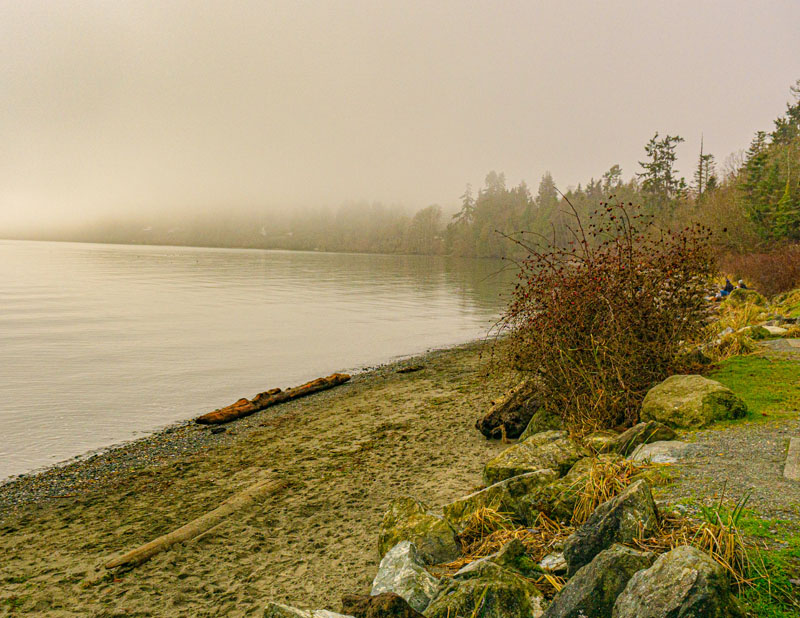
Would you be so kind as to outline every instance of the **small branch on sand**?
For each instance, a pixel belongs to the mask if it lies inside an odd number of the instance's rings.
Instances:
[[[335,387],[350,380],[350,375],[337,373],[326,377],[322,377],[302,385],[283,391],[277,388],[258,394],[251,400],[243,398],[230,405],[206,414],[194,420],[200,424],[223,424],[250,415],[256,412],[275,405]]]
[[[282,480],[266,480],[251,486],[247,489],[232,496],[223,502],[219,507],[195,519],[181,527],[167,534],[157,538],[121,556],[107,560],[103,566],[107,569],[114,569],[120,567],[135,567],[145,562],[155,555],[167,549],[177,543],[185,542],[201,535],[220,523],[229,515],[249,505],[260,497],[277,492],[286,486],[286,482]]]

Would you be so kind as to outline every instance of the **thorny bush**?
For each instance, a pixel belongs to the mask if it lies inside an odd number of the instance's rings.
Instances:
[[[633,204],[603,202],[600,208],[582,219],[573,208],[574,223],[566,227],[572,239],[560,246],[539,235],[536,244],[527,241],[526,232],[510,238],[530,254],[519,263],[519,280],[500,324],[500,331],[509,333],[501,348],[517,369],[538,374],[544,407],[562,417],[571,433],[581,436],[598,429],[634,424],[638,419],[640,405],[648,389],[681,369],[682,344],[700,339],[707,314],[707,286],[714,269],[708,229],[697,225],[677,232],[655,230]]]

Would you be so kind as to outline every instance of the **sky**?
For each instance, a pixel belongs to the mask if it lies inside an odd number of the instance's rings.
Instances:
[[[490,170],[504,171],[511,185],[524,180],[535,189],[542,174],[549,170],[562,190],[599,175],[618,162],[626,178],[636,173],[645,142],[657,131],[685,137],[678,154],[680,171],[689,178],[702,133],[706,149],[722,161],[731,153],[747,147],[756,129],[769,129],[790,98],[789,88],[800,76],[800,3],[796,1],[490,1],[483,2],[355,0],[269,1],[0,0],[0,230],[130,215],[334,206],[346,200],[372,200],[418,208],[434,203],[455,205],[467,182],[479,187]]]

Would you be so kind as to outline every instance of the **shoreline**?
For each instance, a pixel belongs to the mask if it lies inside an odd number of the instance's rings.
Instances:
[[[266,414],[271,419],[290,413],[302,400],[307,403],[324,401],[336,391],[350,385],[376,380],[405,366],[425,363],[433,358],[461,351],[475,350],[482,354],[489,344],[489,337],[484,337],[453,345],[430,349],[422,353],[399,356],[390,361],[361,368],[352,372],[350,381],[333,389],[317,393],[308,398],[282,404],[223,425],[202,426],[194,422],[194,418],[177,421],[139,437],[91,450],[68,459],[0,480],[0,523],[7,511],[29,504],[66,497],[75,497],[82,492],[98,490],[115,479],[110,475],[133,471],[153,465],[163,465],[173,458],[193,454],[235,442],[245,434],[255,430]]]
[[[486,372],[491,341],[480,340],[403,359],[360,373],[344,385],[262,411],[224,426],[227,431],[215,434],[208,427],[187,423],[88,458],[14,480],[0,487],[0,604],[8,604],[21,614],[163,616],[261,615],[268,600],[312,607],[337,608],[342,595],[367,589],[378,568],[377,533],[386,507],[398,495],[412,495],[433,507],[447,503],[480,485],[483,463],[506,446],[486,439],[473,428],[476,419],[513,381],[512,374]],[[102,564],[109,558],[168,532],[217,507],[224,500],[266,476],[287,482],[287,489],[225,520],[213,534],[174,547],[128,573],[106,578]],[[401,374],[396,369],[412,364],[424,364],[424,370]],[[166,452],[152,444],[161,438],[167,442]],[[198,434],[202,439],[194,442],[185,435]]]

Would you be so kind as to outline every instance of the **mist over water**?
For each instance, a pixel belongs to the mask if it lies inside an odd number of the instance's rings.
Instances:
[[[0,241],[0,479],[128,439],[277,386],[284,388],[337,371],[347,371],[485,335],[502,308],[511,278],[499,261],[426,257]]]

